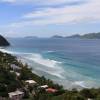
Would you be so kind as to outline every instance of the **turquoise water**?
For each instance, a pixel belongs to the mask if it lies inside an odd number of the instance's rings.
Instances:
[[[6,51],[16,55],[27,62],[33,68],[33,72],[37,73],[37,74],[42,76],[43,75],[46,77],[51,79],[69,89],[70,88],[74,88],[74,87],[78,88],[85,87],[91,88],[92,87],[100,87],[100,40],[93,40],[69,39],[33,39],[21,38],[18,38],[14,39],[7,39],[10,41],[11,45],[11,47],[7,48],[5,48]]]

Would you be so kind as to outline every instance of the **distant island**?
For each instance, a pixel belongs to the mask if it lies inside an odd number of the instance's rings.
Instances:
[[[9,46],[10,44],[4,37],[0,35],[0,46]]]
[[[96,39],[100,39],[100,31],[99,33],[95,33],[87,34],[83,35],[83,38]]]
[[[59,35],[55,35],[50,38],[66,38],[64,37]]]
[[[66,37],[57,35],[50,37],[53,38],[60,38],[58,39],[62,38],[66,39],[67,38],[73,38],[86,39],[100,39],[100,32],[96,33],[90,33],[82,35],[77,34],[70,36],[64,36]]]
[[[39,37],[35,36],[27,36],[23,38],[30,39],[35,39],[36,38],[37,39]]]

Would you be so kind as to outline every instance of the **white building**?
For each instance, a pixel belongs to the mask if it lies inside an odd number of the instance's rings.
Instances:
[[[36,81],[32,80],[26,80],[25,82],[29,84],[33,84],[33,85],[37,83]]]
[[[7,93],[9,94],[9,98],[12,100],[21,100],[23,98],[24,94],[24,92],[17,90],[18,91]]]
[[[41,86],[39,87],[45,89],[48,88],[48,85],[42,85],[44,86]]]

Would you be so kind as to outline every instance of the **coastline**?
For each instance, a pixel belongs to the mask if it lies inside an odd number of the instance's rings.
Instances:
[[[62,79],[64,80],[60,79],[62,80],[59,79],[59,80],[55,78],[54,79],[48,78],[49,76],[49,74],[40,70],[34,70],[34,67],[32,66],[38,66],[37,63],[32,64],[34,63],[30,64],[27,59],[22,57],[19,53],[15,52],[8,51],[3,48],[4,49],[0,48],[0,50],[1,52],[10,54],[17,57],[17,60],[22,62],[24,64],[22,65],[28,64],[28,67],[33,69],[33,71],[32,72],[40,77],[43,76],[45,77],[46,75],[46,79],[50,79],[56,84],[62,85],[64,88],[64,89],[71,90],[75,88],[75,89],[80,90],[84,89],[85,88],[89,88],[84,86],[82,81],[76,81],[76,83],[70,82],[68,80]]]
[[[47,80],[48,79],[51,79],[54,83],[58,83],[59,85],[63,85],[64,89],[66,89],[70,90],[74,88],[78,89],[78,90],[86,88],[98,88],[100,87],[99,84],[99,79],[98,81],[94,79],[87,77],[85,78],[87,79],[83,79],[86,77],[82,76],[79,76],[82,74],[77,73],[73,73],[74,70],[72,70],[68,67],[69,69],[64,70],[62,65],[58,65],[63,63],[60,60],[58,61],[46,58],[43,58],[42,55],[41,55],[37,53],[31,52],[33,53],[20,52],[18,52],[14,50],[13,49],[12,47],[9,51],[9,47],[8,49],[2,48],[4,49],[0,49],[0,51],[5,52],[11,54],[15,56],[17,56],[18,60],[21,60],[25,65],[26,63],[30,66],[29,67],[33,69],[33,73],[34,73],[41,77],[41,76],[45,76]],[[73,77],[73,79],[75,75],[76,78],[80,78],[80,80],[74,79],[74,80],[70,79]],[[49,51],[50,53],[52,52],[50,51]],[[65,77],[69,76],[68,77],[68,78]],[[67,76],[64,75],[66,74]]]
[[[7,54],[9,53],[0,52],[1,56],[0,56],[2,60],[1,59],[1,64],[4,66],[1,66],[1,68],[2,74],[1,72],[0,76],[3,75],[2,79],[3,78],[5,79],[1,80],[0,81],[2,81],[1,86],[7,90],[1,91],[0,92],[0,98],[7,100],[5,99],[11,98],[9,94],[15,93],[19,93],[18,92],[25,94],[20,98],[24,98],[29,100],[33,99],[31,100],[68,100],[84,100],[99,98],[100,94],[100,89],[98,88],[93,88],[87,89],[89,88],[78,89],[78,87],[70,89],[64,89],[62,85],[60,85],[57,81],[57,85],[54,81],[44,77],[43,75],[42,77],[38,75],[33,72],[32,73],[32,68],[29,66],[24,62],[24,65],[21,61],[21,58],[19,61],[18,59],[15,55]],[[28,82],[33,82],[37,83],[33,85],[31,83],[27,84],[25,83]],[[42,87],[46,86],[48,88],[46,89],[40,88],[42,85]],[[6,63],[6,65],[8,64],[10,66],[5,66]],[[6,83],[7,80],[9,83],[9,84]],[[5,74],[5,70],[6,72],[8,74]],[[5,86],[4,84],[7,84],[6,87]],[[0,90],[3,88],[1,87],[0,87]],[[8,79],[5,77],[9,77]],[[14,82],[14,83],[12,85],[12,82]],[[14,85],[16,86],[12,87],[12,86]],[[73,99],[68,99],[71,98]],[[5,59],[6,57],[6,61]],[[9,79],[10,77],[10,81]],[[10,87],[9,86],[10,83]],[[16,97],[15,95],[14,97]],[[19,96],[17,97],[19,98]],[[21,99],[17,99],[19,100]],[[96,99],[98,100],[100,99]],[[11,78],[12,77],[14,78]],[[69,87],[69,84],[68,85]],[[45,99],[42,99],[43,98]]]

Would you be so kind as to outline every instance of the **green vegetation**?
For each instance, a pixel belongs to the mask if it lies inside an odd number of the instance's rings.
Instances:
[[[54,88],[58,90],[58,89],[61,90],[63,89],[63,87],[58,85],[59,84],[54,84],[51,80],[47,79],[46,78],[42,76],[43,77],[40,77],[37,75],[33,73],[32,74],[32,69],[27,67],[29,66],[26,63],[25,65],[20,62],[22,61],[18,61],[17,58],[9,54],[0,52],[0,96],[4,97],[8,97],[8,93],[11,92],[16,91],[14,90],[18,89],[22,88],[20,89],[25,90],[25,80],[29,80],[30,79],[34,80],[38,83],[38,87],[40,85],[48,84],[47,85]],[[16,71],[13,71],[13,68],[11,66],[12,64],[17,66],[20,68],[16,69]],[[15,72],[21,73],[20,74],[20,76],[18,77]],[[32,86],[31,88],[33,88]]]
[[[25,100],[87,100],[89,98],[95,100],[100,100],[100,89],[84,89],[80,91],[75,90],[77,89],[69,90],[64,90],[63,87],[57,84],[54,84],[53,81],[50,80],[45,78],[44,76],[41,77],[33,73],[32,74],[32,69],[27,66],[29,65],[25,64],[25,65],[20,61],[18,61],[16,57],[9,54],[0,52],[0,97],[3,97],[8,98],[8,93],[11,92],[16,91],[14,90],[18,89],[22,90],[25,94],[24,98],[22,99]],[[38,88],[39,86],[44,85],[47,84],[48,86],[57,90],[57,92],[53,93],[49,93],[47,92],[43,89]],[[26,80],[30,80],[28,79],[36,81],[37,83],[36,85],[32,86],[27,86],[25,82]],[[11,66],[12,64],[17,66],[20,68],[16,69],[13,69]],[[16,73],[16,72],[21,74],[19,75],[21,76],[17,76]]]
[[[58,96],[52,98],[51,100],[87,100],[89,98],[93,100],[100,100],[100,89],[84,89],[80,91],[78,91],[74,89],[70,91],[64,91],[66,92],[62,95]]]

